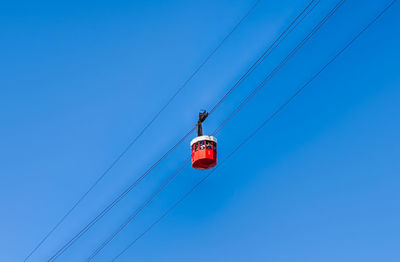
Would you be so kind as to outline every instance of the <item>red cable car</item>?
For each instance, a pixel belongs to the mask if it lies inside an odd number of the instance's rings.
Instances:
[[[191,147],[192,167],[196,169],[203,170],[212,168],[216,166],[217,160],[217,139],[212,136],[203,135],[202,128],[202,122],[208,117],[208,113],[204,111],[199,113],[199,119],[197,123],[197,137],[192,140],[190,144]]]

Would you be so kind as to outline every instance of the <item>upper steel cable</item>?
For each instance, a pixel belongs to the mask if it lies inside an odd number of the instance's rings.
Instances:
[[[47,261],[53,261],[59,256],[67,249],[79,238],[86,232],[114,206],[142,180],[146,176],[171,152],[189,136],[196,128],[192,128],[184,137],[180,139],[178,143],[172,148],[148,170],[141,176],[122,193],[112,202],[100,213],[93,219],[80,231],[62,247]],[[316,0],[312,0],[302,11],[286,29],[278,36],[278,41],[276,40],[267,48],[267,52],[264,52],[261,56],[252,66],[252,70],[248,70],[245,74],[245,77],[241,77],[235,85],[228,91],[229,95],[232,91],[235,88],[248,76],[251,71],[259,65],[259,61],[269,55],[281,42],[299,23],[303,19],[304,19],[303,15]],[[222,103],[218,102],[217,105],[212,109],[215,109]],[[224,99],[228,96],[226,95],[221,99]],[[308,12],[306,15],[310,14]]]
[[[236,109],[233,113],[230,114],[227,118],[216,130],[212,135],[215,135],[247,104],[261,89],[293,56],[328,20],[343,4],[346,0],[341,0],[313,29],[288,55],[266,78]],[[90,256],[87,261],[91,261],[105,246],[115,238],[117,234],[123,230],[149,203],[156,197],[183,168],[190,160],[189,158],[182,166],[169,177],[140,207],[136,209],[134,213],[129,216],[127,220],[102,243]]]
[[[327,63],[322,67],[322,69],[315,74],[300,88],[287,100],[276,110],[258,127],[247,137],[226,157],[222,160],[220,164],[211,171],[205,176],[188,191],[163,214],[135,239],[130,243],[119,253],[113,258],[111,262],[114,262],[148,232],[164,218],[173,210],[184,200],[214,172],[235,153],[245,144],[252,138],[269,122],[281,111],[296,97],[314,80],[333,62],[348,48],[371,26],[398,0],[394,0],[384,9],[366,26],[349,42]]]
[[[253,5],[247,12],[236,24],[232,29],[212,51],[186,80],[176,91],[139,133],[123,150],[105,170],[101,174],[87,190],[75,203],[45,236],[31,251],[25,258],[24,262],[28,260],[37,250],[49,237],[64,221],[86,197],[97,185],[114,167],[129,150],[153,123],[159,116],[170,104],[176,97],[188,84],[197,74],[203,67],[214,55],[243,22],[253,11],[256,7],[262,0],[257,0]]]

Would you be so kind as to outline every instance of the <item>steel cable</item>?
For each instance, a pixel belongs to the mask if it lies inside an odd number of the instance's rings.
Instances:
[[[327,63],[315,74],[300,88],[287,100],[276,110],[259,126],[247,137],[226,157],[222,160],[220,164],[211,171],[205,176],[188,191],[176,202],[161,216],[154,222],[134,240],[129,244],[119,253],[113,258],[112,262],[116,261],[123,254],[148,232],[174,209],[185,199],[199,186],[213,173],[225,162],[245,144],[252,138],[269,122],[281,111],[296,97],[313,81],[333,62],[348,48],[371,26],[398,0],[394,0],[383,10],[366,26],[349,42]]]
[[[269,80],[286,64],[289,60],[321,27],[343,4],[346,0],[341,0],[319,23],[292,51],[273,71],[237,108],[220,126],[212,135],[215,135],[242,109]],[[120,231],[124,228],[151,202],[169,183],[183,168],[190,160],[189,158],[185,163],[167,179],[143,204],[143,205],[136,209],[134,213],[115,231],[91,254],[87,261],[91,261],[109,242],[113,240]]]
[[[167,156],[191,134],[196,128],[193,128],[182,138],[161,158],[148,170],[141,176],[132,184],[120,195],[92,220],[79,232],[70,240],[53,255],[48,261],[53,261],[59,256],[67,249],[79,238],[86,232],[114,206],[142,180],[146,176]],[[302,16],[305,12],[316,0],[312,0],[304,9],[284,31],[279,35],[278,40],[274,41],[268,48],[266,52],[263,53],[261,57],[262,60],[271,53],[269,50],[273,50],[277,47],[276,43],[280,44],[285,37],[293,30],[292,26],[296,27],[304,18]],[[228,92],[230,94],[249,74],[250,69],[245,73],[246,77],[241,77],[238,81]],[[260,57],[252,66],[253,69],[259,65]],[[215,110],[221,103],[218,102],[213,108]],[[226,95],[221,99],[224,99],[228,96]],[[308,12],[306,15],[310,14]],[[298,19],[301,18],[301,20]]]
[[[93,219],[80,231],[70,240],[53,255],[48,261],[53,261],[59,256],[67,249],[79,238],[86,232],[114,206],[142,180],[146,176],[164,159],[193,132],[196,128],[193,128],[182,138],[161,158],[148,170],[133,183],[101,212]],[[259,61],[263,61],[271,52],[271,51],[275,49],[290,32],[304,19],[303,15],[306,11],[316,0],[312,0],[282,33],[278,37],[267,49],[255,63],[251,67],[245,74],[245,76],[240,78],[232,88],[228,92],[222,99],[225,99],[249,74],[251,72],[259,65]],[[216,106],[213,107],[213,111],[221,104],[219,100]],[[313,6],[311,10],[305,14],[306,17],[315,6]]]

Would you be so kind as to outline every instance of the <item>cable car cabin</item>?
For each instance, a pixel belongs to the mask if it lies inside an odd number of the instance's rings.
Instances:
[[[204,110],[199,113],[199,117],[198,121],[196,125],[197,131],[197,137],[192,140],[190,145],[191,149],[192,167],[196,169],[203,170],[212,168],[216,166],[217,160],[217,141],[216,137],[203,135],[202,124],[209,114]]]
[[[196,169],[203,170],[212,168],[216,166],[217,160],[217,140],[214,136],[209,136],[203,135],[205,136],[199,136],[195,138],[191,141],[191,147],[192,167]]]

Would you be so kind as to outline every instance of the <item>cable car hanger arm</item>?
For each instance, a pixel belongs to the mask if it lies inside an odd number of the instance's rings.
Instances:
[[[198,121],[196,125],[197,129],[197,136],[201,136],[203,135],[202,124],[208,116],[210,114],[205,110],[203,110],[199,112],[199,117]]]

